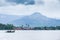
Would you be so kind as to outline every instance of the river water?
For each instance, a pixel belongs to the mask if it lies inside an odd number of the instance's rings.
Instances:
[[[34,30],[36,31],[32,30],[16,30],[15,33],[6,33],[6,30],[0,30],[0,40],[60,40],[60,31],[54,30],[56,31],[46,30],[48,31],[44,30],[39,30],[41,31],[37,30],[39,31]]]

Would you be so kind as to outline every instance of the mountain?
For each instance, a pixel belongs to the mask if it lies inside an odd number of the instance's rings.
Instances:
[[[15,25],[24,25],[28,24],[32,27],[45,26],[59,26],[60,24],[60,20],[49,18],[37,12],[33,14],[28,16],[25,16],[19,19],[12,21],[11,23]]]
[[[1,23],[5,24],[17,19],[21,17],[22,16],[10,15],[4,14],[0,14],[0,23]]]

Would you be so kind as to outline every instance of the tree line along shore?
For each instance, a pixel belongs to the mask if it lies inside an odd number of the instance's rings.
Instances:
[[[14,24],[4,24],[0,23],[0,30],[60,30],[60,26],[53,26],[47,27],[49,26],[45,26],[41,27],[43,26],[35,27],[30,27],[30,25],[27,25],[25,28],[24,25],[18,26],[19,27],[12,25]]]

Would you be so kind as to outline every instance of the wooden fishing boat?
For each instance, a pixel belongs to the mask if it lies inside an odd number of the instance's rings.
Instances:
[[[15,31],[15,27],[13,27],[13,30],[7,30],[6,33],[14,33]]]
[[[9,30],[5,32],[9,33],[14,33],[16,31],[14,30]]]

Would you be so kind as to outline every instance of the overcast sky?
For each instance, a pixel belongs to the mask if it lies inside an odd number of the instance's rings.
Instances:
[[[48,17],[60,19],[60,0],[0,0],[0,14],[4,14],[13,15],[30,15],[34,13],[35,12],[39,12],[44,15]]]

